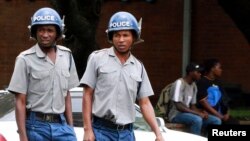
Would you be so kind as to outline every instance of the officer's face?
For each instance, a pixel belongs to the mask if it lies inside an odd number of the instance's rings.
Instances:
[[[113,37],[113,43],[115,48],[117,52],[121,54],[125,54],[129,52],[131,47],[133,43],[133,35],[131,31],[129,30],[124,30],[120,31],[114,32]]]
[[[38,43],[41,47],[49,47],[53,46],[56,40],[57,35],[56,28],[55,26],[51,25],[40,25],[42,26],[38,26],[37,29],[37,33],[36,35]]]

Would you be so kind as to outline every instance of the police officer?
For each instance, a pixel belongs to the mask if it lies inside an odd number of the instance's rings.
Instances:
[[[68,48],[55,44],[62,37],[64,25],[63,21],[55,10],[45,7],[36,11],[31,19],[30,32],[32,38],[36,39],[37,43],[27,50],[22,52],[17,56],[14,70],[8,89],[11,93],[15,94],[15,107],[16,119],[20,141],[76,141],[75,133],[73,127],[73,122],[71,106],[71,98],[68,90],[79,85],[79,81],[76,70],[75,64],[70,50]]]
[[[154,94],[146,71],[142,63],[130,52],[133,45],[141,41],[140,37],[141,31],[140,23],[138,24],[134,16],[127,12],[117,12],[111,17],[107,31],[108,39],[113,46],[109,48],[93,52],[89,57],[86,70],[80,82],[84,86],[83,106],[84,136],[84,140],[89,141],[134,141],[135,139],[133,129],[133,123],[135,120],[135,109],[134,104],[137,98],[138,99],[140,108],[145,119],[151,127],[156,136],[156,141],[163,141],[163,138],[156,121],[154,110],[148,97]]]

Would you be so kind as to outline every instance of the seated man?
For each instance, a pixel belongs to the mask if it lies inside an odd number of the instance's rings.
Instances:
[[[228,107],[229,109],[228,101],[229,101],[223,88],[220,83],[219,79],[222,73],[221,63],[218,59],[212,58],[213,59],[208,59],[204,61],[204,74],[202,78],[197,82],[198,91],[197,96],[198,104],[198,108],[200,108],[217,117],[222,120],[223,123],[228,123],[233,124],[237,123],[237,121],[231,118],[229,118],[229,112]]]
[[[182,78],[177,79],[172,86],[170,93],[171,98],[170,105],[170,110],[168,116],[169,120],[174,123],[179,123],[184,124],[190,127],[190,132],[198,135],[202,135],[201,134],[202,127],[205,127],[210,124],[217,124],[217,125],[221,124],[221,120],[215,116],[207,114],[206,112],[197,109],[195,105],[196,104],[196,100],[197,88],[195,81],[199,80],[200,79],[201,73],[200,74],[201,69],[199,65],[194,63],[190,63],[186,68],[186,74],[187,75]]]

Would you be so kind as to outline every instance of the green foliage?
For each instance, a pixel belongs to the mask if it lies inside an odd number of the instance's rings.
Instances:
[[[248,107],[238,107],[240,108],[235,108],[230,110],[230,115],[235,118],[241,120],[250,120],[250,108]]]
[[[164,117],[164,114],[161,113],[159,109],[155,107],[154,109],[156,117]]]

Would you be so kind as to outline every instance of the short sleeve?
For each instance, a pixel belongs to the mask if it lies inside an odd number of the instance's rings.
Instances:
[[[138,99],[149,96],[154,95],[154,94],[149,78],[147,73],[146,70],[143,65],[140,66],[142,66],[141,70],[142,68],[141,74],[142,72],[142,80],[140,85],[140,89],[137,91],[139,91],[137,97]]]
[[[69,89],[73,88],[79,85],[79,79],[76,69],[75,62],[72,55],[70,53],[71,57],[71,58],[70,62],[71,60],[70,72],[69,87]]]
[[[26,62],[24,58],[20,56],[19,55],[16,59],[14,70],[12,75],[11,80],[9,84],[8,90],[11,92],[26,94],[27,93],[28,85],[28,79],[27,74],[28,76],[27,66]]]
[[[172,100],[176,102],[183,102],[183,89],[184,85],[183,87],[184,83],[183,85],[182,80],[178,79],[174,84],[171,89],[172,89],[171,92],[172,93],[171,96],[172,94],[171,100]]]
[[[80,81],[80,84],[83,85],[83,84],[87,85],[92,88],[94,89],[96,84],[97,78],[97,70],[95,66],[96,66],[95,63],[96,65],[95,60],[95,54],[93,53],[91,54],[90,54],[88,58],[87,65],[86,69]]]

